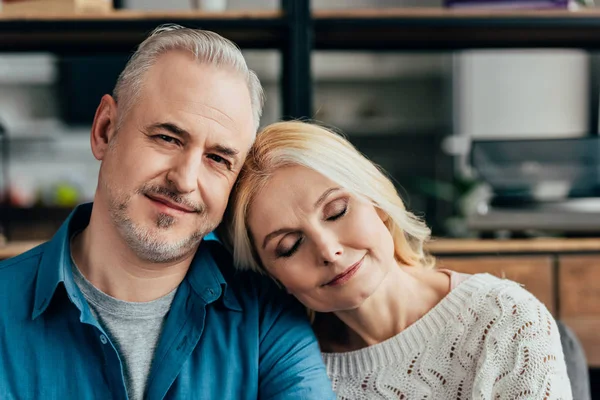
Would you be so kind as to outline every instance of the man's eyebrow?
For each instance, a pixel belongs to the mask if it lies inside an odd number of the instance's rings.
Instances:
[[[237,155],[239,154],[239,150],[238,150],[234,148],[219,144],[212,147],[212,151],[214,151],[227,156],[232,157],[237,159]]]
[[[263,250],[265,249],[268,242],[275,237],[281,234],[293,231],[293,229],[287,228],[282,228],[268,234],[265,238],[262,245]],[[337,191],[341,189],[340,187],[332,187],[323,192],[323,193],[315,203],[313,208],[318,208],[326,199],[331,193]]]
[[[156,123],[149,126],[148,131],[164,130],[169,132],[174,135],[181,137],[187,137],[191,136],[188,131],[180,127],[174,123],[168,122],[161,123]],[[237,155],[239,154],[239,150],[225,145],[218,144],[212,147],[211,150],[223,155],[231,157],[237,159]]]
[[[190,136],[188,131],[171,122],[165,122],[161,123],[156,123],[149,126],[148,131],[165,130],[177,136],[182,137]]]

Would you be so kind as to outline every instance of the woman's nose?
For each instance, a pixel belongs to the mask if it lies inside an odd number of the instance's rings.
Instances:
[[[320,260],[320,264],[327,265],[334,263],[343,255],[343,247],[338,241],[336,236],[331,234],[322,234],[317,243],[318,252],[318,256]]]

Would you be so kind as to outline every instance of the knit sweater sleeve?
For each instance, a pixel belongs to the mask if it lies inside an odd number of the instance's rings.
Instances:
[[[567,374],[559,333],[554,319],[545,306],[527,291],[515,284],[500,292],[492,292],[487,295],[488,310],[497,310],[489,316],[489,321],[480,338],[485,342],[477,365],[477,371],[473,388],[473,398],[498,399],[538,399],[542,400],[572,399],[570,384]]]

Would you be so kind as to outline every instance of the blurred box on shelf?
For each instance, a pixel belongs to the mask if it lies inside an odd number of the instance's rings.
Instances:
[[[113,10],[113,0],[0,0],[0,15],[18,16],[25,15],[48,14],[79,13],[89,13],[108,12]]]
[[[444,0],[444,6],[450,8],[487,9],[509,10],[514,9],[571,9],[577,6],[578,1],[570,0]]]

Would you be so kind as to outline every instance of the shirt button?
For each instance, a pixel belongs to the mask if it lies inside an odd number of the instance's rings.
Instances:
[[[208,287],[205,291],[206,295],[206,300],[208,301],[212,301],[216,296],[215,297],[215,292],[213,289],[209,288]]]
[[[103,334],[101,335],[100,336],[100,340],[102,344],[107,344],[107,340],[108,341],[105,335]]]

